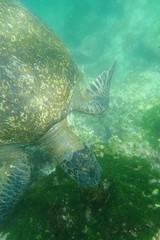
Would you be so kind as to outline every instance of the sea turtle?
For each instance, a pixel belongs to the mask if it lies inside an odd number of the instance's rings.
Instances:
[[[0,3],[0,223],[4,220],[7,213],[14,205],[17,200],[22,194],[30,179],[32,163],[29,156],[29,149],[35,147],[39,152],[44,153],[63,168],[78,184],[84,187],[96,186],[100,177],[101,169],[94,155],[88,146],[79,139],[68,126],[66,118],[71,111],[79,111],[90,114],[98,114],[106,110],[108,106],[108,95],[110,82],[114,68],[114,63],[108,71],[105,71],[92,82],[86,89],[82,95],[76,86],[79,78],[79,72],[68,51],[57,37],[54,32],[45,25],[39,18],[35,16],[21,4],[13,0],[1,0]]]

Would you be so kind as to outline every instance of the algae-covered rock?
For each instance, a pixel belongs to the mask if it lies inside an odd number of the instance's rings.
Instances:
[[[160,104],[154,106],[148,110],[147,110],[143,116],[142,121],[142,125],[144,129],[145,133],[145,135],[151,145],[159,150],[160,150]]]
[[[59,169],[54,173],[32,186],[25,194],[23,198],[18,204],[3,228],[3,234],[10,232],[6,240],[30,239],[45,240],[55,239],[58,240],[64,239],[91,240],[89,239],[98,240],[96,239],[121,240],[135,239],[142,240],[150,240],[158,230],[160,223],[159,215],[160,213],[159,189],[159,185],[160,171],[152,168],[152,164],[145,160],[135,157],[131,158],[127,158],[120,156],[112,156],[105,153],[105,149],[100,146],[94,149],[98,154],[99,150],[104,152],[104,156],[98,159],[103,169],[103,175],[98,188],[85,190],[77,187],[75,183],[65,174]]]

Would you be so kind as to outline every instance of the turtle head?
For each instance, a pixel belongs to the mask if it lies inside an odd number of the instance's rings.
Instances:
[[[98,185],[99,180],[101,173],[101,168],[93,153],[89,148],[88,146],[84,145],[83,144],[84,147],[83,148],[72,153],[72,157],[70,156],[66,156],[66,157],[60,165],[70,176],[73,179],[81,186],[85,188],[92,187],[94,187]]]
[[[83,143],[74,133],[67,123],[67,119],[65,119],[53,126],[39,141],[39,143],[42,149],[51,156],[52,156],[56,163],[73,179],[81,186],[86,188],[89,187],[93,187],[98,185],[99,180],[101,173],[101,168],[93,153],[88,146]]]

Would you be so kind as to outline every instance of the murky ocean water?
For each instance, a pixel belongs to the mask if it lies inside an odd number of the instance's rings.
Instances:
[[[160,102],[160,35],[159,31],[160,25],[160,20],[159,16],[160,8],[158,1],[141,0],[137,1],[119,0],[53,0],[23,0],[22,2],[34,13],[40,17],[56,34],[69,50],[80,71],[82,78],[79,84],[82,89],[103,71],[108,69],[116,59],[116,67],[110,89],[110,103],[107,112],[95,116],[77,113],[71,113],[68,117],[68,122],[76,134],[92,148],[102,168],[102,176],[97,188],[82,189],[64,173],[59,167],[49,175],[43,178],[35,177],[31,187],[27,189],[23,197],[17,204],[2,228],[0,239],[17,240],[100,240],[129,240],[133,239],[144,240],[160,240]]]

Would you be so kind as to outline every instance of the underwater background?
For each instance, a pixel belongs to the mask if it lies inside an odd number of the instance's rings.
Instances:
[[[108,111],[98,116],[90,116],[83,114],[76,113],[68,115],[68,122],[77,134],[89,144],[95,153],[103,171],[99,186],[94,189],[82,189],[59,168],[47,177],[39,179],[32,187],[28,189],[17,205],[4,226],[0,239],[17,240],[65,240],[129,240],[133,239],[144,240],[160,240],[160,19],[159,14],[160,10],[159,1],[137,0],[51,0],[23,0],[22,2],[34,13],[44,20],[63,42],[70,51],[82,74],[80,85],[82,89],[99,74],[110,67],[116,59],[116,68],[113,78],[110,91],[110,105]]]

